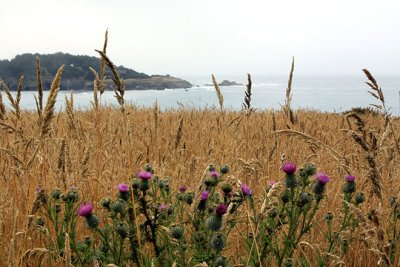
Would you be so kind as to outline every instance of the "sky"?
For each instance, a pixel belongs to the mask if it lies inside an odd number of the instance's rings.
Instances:
[[[46,53],[62,52],[78,55],[98,56],[94,50],[102,48],[105,29],[109,29],[108,55],[116,65],[121,65],[149,74],[170,74],[176,76],[220,74],[225,75],[242,75],[248,73],[255,75],[283,75],[289,73],[292,55],[296,61],[295,74],[314,75],[362,75],[361,68],[369,68],[374,74],[400,75],[400,1],[340,0],[333,1],[315,0],[290,1],[286,0],[248,0],[244,1],[228,0],[76,0],[0,0],[0,59],[11,59],[21,53]]]

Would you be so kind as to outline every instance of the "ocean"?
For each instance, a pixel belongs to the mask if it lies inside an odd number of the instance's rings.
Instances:
[[[369,88],[365,83],[366,77],[361,74],[357,76],[294,76],[292,84],[292,108],[297,109],[306,109],[327,112],[343,112],[355,107],[367,107],[371,104],[381,104],[367,92]],[[151,107],[157,101],[161,109],[179,108],[183,106],[187,108],[205,108],[218,107],[218,99],[214,87],[206,84],[212,84],[211,76],[183,76],[182,78],[194,84],[194,88],[178,89],[125,91],[125,101],[141,107]],[[254,76],[252,78],[252,106],[257,109],[278,109],[285,101],[285,92],[287,85],[288,76]],[[226,76],[216,77],[218,81],[228,80],[243,84],[239,86],[220,87],[224,98],[224,107],[233,110],[241,110],[247,81],[247,76],[242,76]],[[400,115],[400,76],[375,76],[383,91],[387,107],[393,115]],[[75,90],[71,91],[60,91],[57,102],[56,109],[63,110],[65,105],[65,96],[73,92],[74,98],[74,105],[76,109],[90,109],[93,98],[93,92]],[[22,92],[21,108],[31,110],[36,108],[34,98],[37,92]],[[118,105],[112,91],[106,91],[102,97],[102,104],[109,105]],[[45,100],[49,92],[44,92]],[[8,102],[3,94],[3,102]]]

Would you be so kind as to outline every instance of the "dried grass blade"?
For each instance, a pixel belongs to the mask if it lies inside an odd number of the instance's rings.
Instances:
[[[38,92],[38,100],[39,108],[38,112],[41,116],[43,112],[43,89],[41,77],[41,66],[39,57],[37,55],[36,59],[37,73]]]
[[[115,96],[117,100],[121,107],[122,111],[124,111],[124,98],[125,86],[123,81],[120,77],[116,67],[113,63],[104,52],[99,50],[94,50],[99,53],[107,65],[111,70],[113,74],[113,78],[112,78],[115,85],[114,92],[115,92]]]
[[[22,87],[24,76],[21,76],[19,80],[18,85],[16,97],[15,102],[16,106],[14,107],[15,109],[17,119],[19,119],[21,115],[20,103],[22,92]]]
[[[66,112],[68,116],[68,124],[71,130],[76,130],[75,123],[74,106],[74,102],[73,93],[71,92],[69,100],[67,96],[65,96]]]
[[[101,88],[102,86],[102,82],[99,75],[93,68],[89,67],[90,71],[92,72],[95,77],[93,84],[93,88],[94,106],[97,110],[98,109],[99,103],[98,93],[100,90],[100,94],[102,94],[100,87]]]
[[[378,90],[378,85],[375,79],[369,71],[368,69],[364,69],[361,71],[363,71],[369,80],[372,84],[372,85],[368,83],[372,89],[377,90]]]
[[[223,109],[223,103],[224,99],[220,88],[218,82],[217,82],[215,77],[212,73],[212,80],[217,93],[218,98],[219,102],[220,110],[222,113]]]
[[[17,116],[18,112],[18,108],[16,100],[13,97],[8,86],[7,85],[3,80],[0,80],[1,86],[2,84],[3,89],[6,94],[9,101],[10,102],[13,109],[12,113]]]
[[[42,123],[41,130],[41,137],[43,137],[47,134],[49,133],[50,128],[52,119],[54,118],[54,113],[55,105],[60,86],[61,77],[64,66],[63,64],[58,70],[55,76],[51,85],[49,95],[47,99],[46,105],[44,110]]]
[[[289,77],[288,84],[286,91],[286,100],[291,99],[291,94],[292,84],[294,69],[294,58],[293,56],[292,61],[291,68]]]
[[[291,94],[292,89],[292,85],[294,69],[294,58],[293,56],[292,61],[291,68],[289,76],[288,83],[286,90],[286,96],[285,103],[282,107],[285,115],[289,120],[293,125],[296,121],[296,117],[294,113],[291,108],[292,96],[292,92]]]
[[[99,85],[98,90],[100,93],[101,96],[103,94],[105,89],[105,85],[106,69],[106,63],[102,56],[101,58],[100,67],[100,76],[99,76],[101,83],[97,84]],[[108,28],[105,33],[105,38],[102,52],[106,55],[108,40]]]
[[[248,83],[246,86],[246,88],[244,102],[242,105],[248,116],[250,115],[253,110],[251,107],[252,84],[251,75],[247,73]]]
[[[366,84],[370,86],[372,90],[376,91],[377,92],[379,97],[378,99],[384,104],[385,102],[384,96],[382,90],[379,86],[377,82],[370,72],[366,69],[363,69],[363,71],[367,77],[370,82],[366,82]],[[376,97],[376,95],[369,92],[375,97]]]
[[[0,120],[5,120],[6,118],[6,113],[7,113],[5,105],[3,102],[2,95],[0,91]]]
[[[182,115],[180,120],[179,123],[176,133],[175,140],[175,148],[176,150],[179,145],[181,141],[183,133],[183,115]]]

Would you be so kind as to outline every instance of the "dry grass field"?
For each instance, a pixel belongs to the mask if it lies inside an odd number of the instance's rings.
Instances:
[[[230,175],[250,185],[254,191],[256,206],[262,205],[259,198],[270,180],[282,181],[283,175],[280,169],[283,160],[290,160],[299,164],[311,162],[331,177],[331,182],[327,188],[327,200],[317,213],[318,220],[322,220],[327,211],[338,211],[341,207],[343,176],[349,172],[357,177],[358,185],[367,193],[366,204],[361,210],[366,214],[372,210],[376,211],[379,222],[368,224],[373,229],[378,228],[383,230],[383,237],[376,236],[366,237],[363,229],[359,229],[359,239],[351,245],[349,254],[341,260],[348,266],[373,266],[377,264],[390,236],[387,223],[390,212],[389,198],[398,194],[400,187],[397,180],[400,174],[399,155],[393,143],[393,137],[384,126],[383,116],[370,114],[360,115],[366,126],[359,135],[367,142],[376,142],[374,152],[366,151],[352,137],[352,133],[358,133],[354,118],[340,114],[321,113],[301,110],[296,112],[297,121],[292,125],[283,112],[257,111],[248,116],[241,112],[210,110],[171,110],[160,112],[156,104],[153,109],[140,109],[132,106],[126,107],[124,113],[116,108],[103,107],[84,111],[68,111],[54,114],[46,134],[42,133],[43,127],[36,112],[16,111],[7,112],[1,121],[0,158],[0,177],[2,184],[0,191],[0,261],[5,265],[16,266],[22,263],[22,258],[29,249],[44,247],[43,240],[28,229],[28,223],[35,199],[35,191],[38,186],[49,192],[55,187],[65,190],[73,184],[80,190],[83,200],[93,201],[96,208],[101,197],[114,194],[116,184],[130,181],[131,176],[150,162],[159,176],[171,176],[171,185],[174,190],[183,183],[193,190],[209,164],[228,164],[231,169]],[[307,246],[302,247],[312,265],[314,250],[322,249],[323,241],[317,228],[306,237]],[[229,240],[226,256],[232,255],[232,264],[238,260],[238,255],[246,257],[239,241]],[[366,158],[367,154],[373,156],[380,179],[373,182],[369,174],[371,168]],[[381,199],[371,193],[376,186],[380,187]],[[400,123],[396,119],[393,126],[398,128]]]

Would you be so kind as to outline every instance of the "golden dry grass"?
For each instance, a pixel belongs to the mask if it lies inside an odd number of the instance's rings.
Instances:
[[[49,191],[55,187],[64,189],[72,184],[78,187],[83,200],[93,201],[97,207],[101,197],[115,194],[116,183],[127,182],[145,163],[152,163],[158,176],[170,176],[173,190],[185,183],[193,192],[208,164],[228,164],[231,168],[231,175],[250,185],[255,192],[256,202],[260,209],[262,205],[260,197],[269,180],[282,180],[281,164],[283,157],[299,164],[315,162],[319,170],[326,172],[332,180],[327,189],[327,199],[316,216],[321,219],[327,211],[339,211],[341,207],[343,177],[348,172],[358,177],[358,187],[369,193],[374,184],[369,181],[370,167],[365,151],[352,137],[352,133],[357,133],[357,128],[352,119],[344,115],[302,111],[296,111],[297,121],[288,131],[285,112],[257,111],[248,116],[241,112],[209,110],[171,110],[160,112],[156,103],[150,110],[126,105],[123,113],[118,108],[102,107],[85,111],[73,111],[71,98],[67,111],[57,114],[44,125],[36,113],[27,111],[7,113],[7,120],[0,120],[0,178],[3,185],[0,190],[0,265],[18,266],[23,258],[35,253],[47,258],[47,251],[43,249],[43,238],[28,230],[29,216],[34,205],[35,189],[39,186]],[[393,138],[386,130],[384,117],[369,114],[362,117],[365,123],[364,139],[373,134],[377,139],[377,147],[373,155],[381,180],[382,203],[379,228],[384,229],[389,208],[388,200],[390,196],[396,196],[400,188],[397,180],[400,174],[399,160],[393,145]],[[374,249],[382,249],[388,240],[376,240],[377,244],[367,244],[360,228],[360,241],[353,243],[348,257],[341,260],[348,266],[375,266],[379,259]],[[321,235],[317,227],[300,247],[306,254],[311,263],[315,262],[315,252],[322,243]],[[246,255],[240,244],[230,240],[226,254]],[[379,199],[371,195],[362,209],[363,214],[378,207]],[[44,117],[53,115],[52,109],[46,105]],[[400,122],[395,120],[392,125],[398,129]],[[332,261],[339,260],[332,254]],[[236,233],[230,238],[239,238]]]

